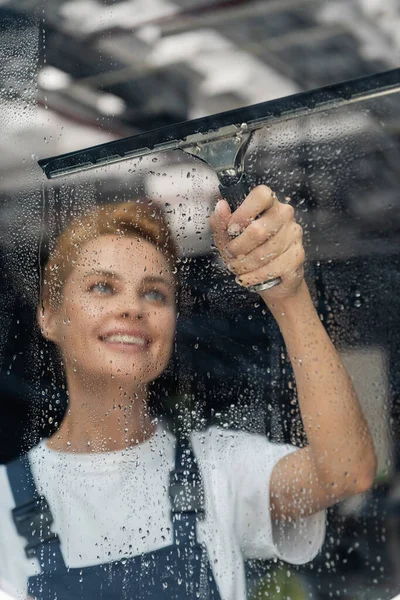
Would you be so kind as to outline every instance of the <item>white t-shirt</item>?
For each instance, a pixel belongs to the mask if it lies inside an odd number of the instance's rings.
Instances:
[[[124,451],[90,454],[81,454],[58,452],[49,448],[45,439],[29,452],[32,470],[39,492],[46,497],[54,519],[52,530],[60,536],[62,553],[67,567],[80,568],[150,552],[173,543],[169,496],[169,473],[174,467],[175,437],[158,425],[156,433],[150,440]],[[293,564],[303,564],[313,559],[321,547],[325,532],[325,515],[323,511],[296,522],[284,529],[271,523],[269,500],[269,483],[273,468],[282,457],[296,449],[288,445],[273,444],[262,436],[212,427],[205,431],[192,433],[191,440],[204,483],[206,503],[206,518],[197,524],[198,539],[206,545],[214,575],[223,600],[245,600],[244,559],[277,557]],[[15,506],[5,467],[0,468],[0,580],[20,598],[26,597],[27,578],[40,571],[37,559],[27,559],[24,551],[25,539],[17,535],[10,511]]]

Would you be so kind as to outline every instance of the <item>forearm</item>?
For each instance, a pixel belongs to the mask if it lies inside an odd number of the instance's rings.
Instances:
[[[371,486],[376,470],[376,459],[371,436],[351,381],[336,350],[322,325],[314,306],[306,284],[304,280],[296,296],[269,302],[266,295],[265,302],[279,325],[294,371],[301,413],[308,440],[310,455],[321,483],[336,487],[338,495],[361,492]]]
[[[260,294],[279,325],[294,369],[301,412],[310,446],[284,458],[275,465],[271,478],[270,497],[279,500],[272,512],[275,516],[300,514],[300,506],[293,506],[293,499],[296,495],[303,498],[305,492],[310,496],[306,502],[308,511],[314,512],[344,497],[367,489],[372,483],[376,468],[376,460],[372,440],[351,382],[337,353],[319,319],[303,277],[305,256],[302,227],[295,221],[294,208],[288,203],[280,203],[273,192],[265,186],[254,188],[233,214],[226,200],[218,202],[210,220],[215,242],[230,271],[234,273],[239,284],[246,288],[279,277],[282,284]]]

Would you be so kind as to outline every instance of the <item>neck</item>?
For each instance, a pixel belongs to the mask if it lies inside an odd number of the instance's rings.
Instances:
[[[147,403],[148,399],[147,385],[133,386],[131,382],[125,385],[113,380],[82,381],[78,376],[67,377],[68,383],[69,402],[67,412],[58,430],[50,439],[48,443],[54,450],[77,452],[101,452],[125,449],[143,442],[154,434],[156,426],[149,414]]]

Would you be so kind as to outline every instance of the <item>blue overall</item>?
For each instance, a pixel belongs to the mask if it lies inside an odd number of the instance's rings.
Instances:
[[[152,552],[107,563],[79,568],[67,568],[61,552],[60,540],[57,534],[50,530],[53,519],[45,497],[39,495],[32,474],[28,457],[24,456],[13,461],[7,465],[7,472],[16,506],[12,514],[18,533],[27,539],[25,551],[28,558],[37,557],[42,571],[28,580],[28,595],[36,600],[88,600],[100,598],[107,600],[220,600],[220,595],[214,578],[205,547],[197,542],[196,521],[204,517],[204,490],[199,469],[189,441],[184,439],[176,442],[175,470],[171,470],[169,491],[173,531],[173,544]]]

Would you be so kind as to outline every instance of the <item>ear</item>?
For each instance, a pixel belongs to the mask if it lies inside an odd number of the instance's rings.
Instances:
[[[47,304],[46,306],[40,303],[37,308],[37,322],[42,334],[48,341],[57,342],[57,316],[54,310],[52,310]]]

